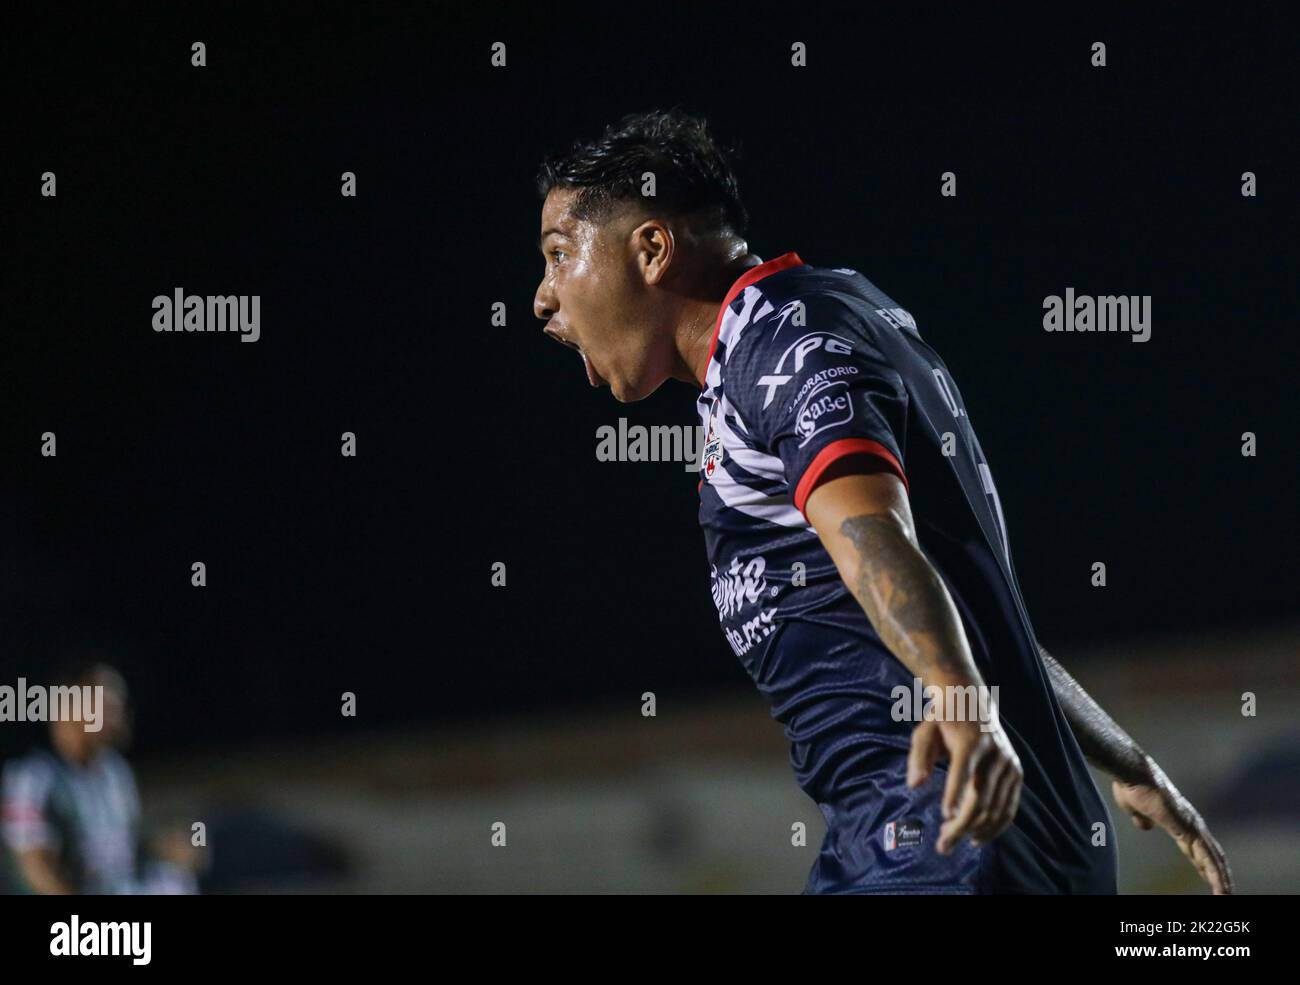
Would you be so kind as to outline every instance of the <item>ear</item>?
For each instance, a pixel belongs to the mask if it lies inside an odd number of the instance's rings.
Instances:
[[[675,256],[675,240],[672,230],[659,219],[649,219],[637,226],[632,233],[632,246],[637,267],[646,285],[658,284],[663,280]]]

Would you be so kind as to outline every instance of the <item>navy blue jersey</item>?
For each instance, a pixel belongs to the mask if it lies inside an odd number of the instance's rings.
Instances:
[[[714,598],[724,635],[786,730],[797,781],[822,811],[829,828],[805,892],[1115,892],[1115,830],[1052,690],[1016,580],[997,489],[957,386],[938,354],[923,341],[912,315],[855,270],[815,268],[789,253],[748,270],[732,287],[719,313],[699,406],[705,437],[700,475],[700,521],[705,534]],[[811,490],[832,465],[847,456],[870,456],[872,466],[895,472],[907,488],[920,547],[942,578],[961,616],[976,664],[988,686],[997,686],[1001,722],[1024,768],[1024,786],[1015,824],[991,844],[976,848],[967,839],[947,857],[935,852],[945,767],[916,791],[905,787],[906,759],[915,722],[891,714],[899,686],[912,688],[914,675],[885,647],[802,512]]]

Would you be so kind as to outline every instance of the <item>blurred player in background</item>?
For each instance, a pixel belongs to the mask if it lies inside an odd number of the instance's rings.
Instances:
[[[38,748],[6,765],[0,780],[0,827],[15,891],[38,894],[187,894],[197,892],[193,852],[186,853],[177,840],[179,832],[168,833],[151,852],[142,843],[140,803],[133,772],[121,752],[131,737],[127,686],[121,674],[106,663],[80,661],[68,664],[55,682],[61,687],[103,687],[96,727],[87,728],[88,708],[77,720],[57,720],[49,722],[49,748]]]
[[[696,385],[702,433],[700,511],[722,632],[786,729],[797,780],[825,816],[828,832],[804,890],[809,893],[1114,893],[1117,881],[1115,831],[1084,758],[1114,776],[1114,801],[1143,829],[1157,824],[1175,839],[1216,894],[1232,891],[1227,861],[1201,818],[1156,764],[1036,642],[1015,575],[997,489],[956,384],[907,311],[854,269],[812,267],[792,252],[764,262],[746,246],[747,217],[730,163],[699,120],[675,112],[638,114],[544,163],[539,178],[544,274],[533,303],[548,335],[580,353],[591,386],[609,386],[617,401],[643,400],[670,378]],[[979,714],[953,713],[947,700],[919,715],[901,693],[980,695]]]

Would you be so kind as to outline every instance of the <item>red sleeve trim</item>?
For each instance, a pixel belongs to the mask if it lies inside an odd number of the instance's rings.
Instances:
[[[43,813],[38,807],[23,803],[5,804],[0,814],[6,821],[39,821],[43,819]]]
[[[839,460],[849,455],[868,454],[883,460],[900,479],[910,494],[907,478],[898,459],[886,446],[874,440],[859,438],[845,438],[830,443],[819,452],[805,470],[797,485],[794,496],[794,505],[803,514],[807,499],[829,467]]]

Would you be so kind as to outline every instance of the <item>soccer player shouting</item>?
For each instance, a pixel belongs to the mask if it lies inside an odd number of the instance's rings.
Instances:
[[[704,433],[699,510],[723,633],[786,730],[798,784],[820,807],[829,829],[805,887],[806,893],[1115,893],[1115,832],[1084,758],[1114,776],[1114,800],[1140,826],[1166,829],[1217,894],[1232,891],[1227,861],[1199,815],[1156,765],[1037,643],[1018,587],[994,482],[956,384],[907,311],[854,269],[811,267],[792,251],[764,262],[747,249],[745,213],[731,166],[701,121],[676,112],[635,115],[541,166],[541,248],[547,265],[534,302],[547,334],[581,353],[590,385],[607,385],[619,402],[642,400],[670,378],[695,384]],[[934,698],[920,715],[910,694]]]

